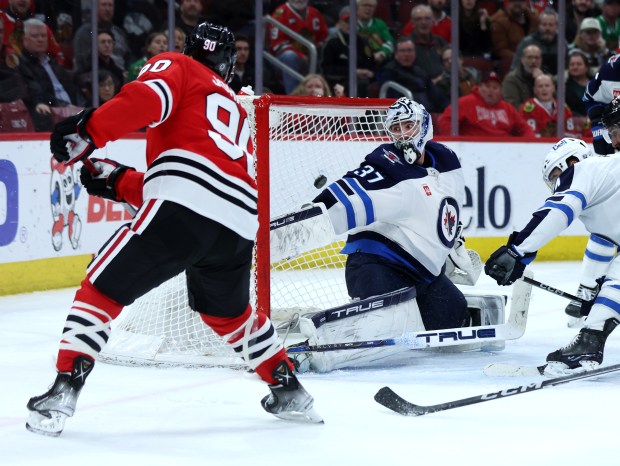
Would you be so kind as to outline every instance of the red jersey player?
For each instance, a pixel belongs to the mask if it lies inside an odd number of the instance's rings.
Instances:
[[[27,428],[35,433],[56,436],[62,432],[66,418],[73,415],[79,394],[99,352],[108,340],[111,322],[123,308],[151,289],[185,270],[191,306],[210,327],[227,342],[270,387],[272,393],[261,400],[264,409],[282,419],[306,422],[323,422],[313,408],[313,401],[292,372],[293,367],[268,316],[253,311],[249,301],[249,284],[253,242],[257,228],[257,189],[251,173],[253,150],[247,116],[227,83],[231,78],[236,57],[234,36],[227,28],[203,22],[188,36],[183,54],[173,52],[159,54],[146,63],[137,80],[126,84],[120,93],[97,110],[89,109],[58,124],[51,135],[51,150],[56,160],[68,164],[83,160],[96,148],[147,125],[146,142],[147,171],[143,173],[108,159],[94,160],[95,174],[82,167],[81,180],[89,194],[139,206],[133,221],[116,232],[94,258],[76,295],[62,334],[57,362],[58,375],[51,389],[43,395],[31,398],[27,406],[30,412]]]

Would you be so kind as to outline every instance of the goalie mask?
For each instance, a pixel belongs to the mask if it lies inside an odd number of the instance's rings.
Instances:
[[[237,55],[234,35],[226,27],[213,24],[207,22],[203,22],[195,27],[191,34],[186,37],[185,45],[183,53],[193,58],[206,66],[217,74],[228,83],[232,78]]]
[[[601,118],[601,122],[605,128],[606,131],[603,132],[603,136],[606,142],[613,145],[613,139],[620,140],[620,97],[615,97],[604,109]]]
[[[593,155],[585,142],[581,140],[572,138],[564,138],[554,145],[547,155],[543,164],[543,179],[548,187],[553,192],[555,183],[560,174],[564,172],[571,164],[571,162],[578,162]],[[556,168],[560,171],[553,172]]]
[[[401,149],[407,162],[413,165],[420,157],[426,144],[433,136],[433,129],[431,117],[423,105],[402,96],[388,108],[387,115],[384,124],[384,128],[391,138],[397,148]]]

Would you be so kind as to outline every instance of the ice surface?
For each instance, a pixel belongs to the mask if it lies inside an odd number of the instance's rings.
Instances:
[[[407,400],[420,404],[433,404],[501,390],[529,382],[528,378],[492,378],[482,375],[482,368],[491,361],[539,365],[548,353],[569,342],[577,330],[567,328],[564,310],[567,300],[534,288],[526,333],[521,339],[507,342],[505,351],[493,353],[430,354],[412,351],[411,362],[405,366],[375,370],[339,371],[324,375],[304,374],[300,378],[315,398],[315,407],[324,417],[325,425],[297,425],[281,421],[263,412],[259,402],[268,388],[254,376],[234,369],[172,369],[132,368],[98,364],[87,383],[79,401],[76,415],[68,420],[63,434],[57,438],[38,436],[25,430],[27,398],[43,393],[55,377],[53,361],[59,336],[75,290],[50,291],[0,298],[0,359],[3,373],[0,401],[0,465],[50,465],[82,464],[91,466],[154,465],[289,465],[293,466],[372,465],[534,465],[617,464],[618,408],[620,372],[531,393],[415,418],[398,416],[373,401],[376,391],[387,384]],[[530,266],[538,280],[571,293],[577,291],[579,263],[534,263]],[[609,337],[605,364],[620,362],[620,330]],[[484,275],[478,286],[483,292],[501,290]]]

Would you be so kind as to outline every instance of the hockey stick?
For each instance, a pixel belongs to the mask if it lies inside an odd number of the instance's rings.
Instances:
[[[541,389],[609,373],[620,370],[620,364],[617,364],[584,372],[545,380],[499,391],[453,401],[433,405],[423,406],[412,403],[405,400],[388,387],[383,387],[376,393],[374,398],[378,403],[395,412],[407,416],[418,416],[470,405],[521,394],[528,393]]]
[[[82,163],[91,174],[95,175],[99,174],[99,172],[92,161],[87,157],[81,160]],[[133,206],[126,202],[120,202],[127,212],[133,217],[136,215],[137,211]]]
[[[545,364],[538,366],[517,365],[501,363],[490,363],[483,369],[483,373],[488,376],[504,377],[517,376],[535,376],[544,375],[544,372],[547,365]],[[524,276],[523,280],[532,285],[556,295],[582,303],[586,302],[586,300],[570,294],[563,291],[542,283],[532,278]]]
[[[568,293],[545,284],[538,281],[530,277],[524,276],[523,279],[525,282],[556,295],[562,297],[581,303],[587,302],[583,299]]]
[[[475,343],[483,343],[516,339],[520,338],[525,332],[531,292],[531,286],[519,279],[514,285],[508,321],[503,324],[472,327],[462,327],[435,331],[407,332],[398,338],[317,345],[302,345],[292,346],[286,349],[287,354],[313,352],[322,352],[383,347],[388,346],[406,346],[412,349],[422,349],[432,347],[443,347]],[[532,271],[526,271],[525,276],[533,277]]]

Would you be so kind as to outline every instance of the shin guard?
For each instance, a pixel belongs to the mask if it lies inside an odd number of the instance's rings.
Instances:
[[[100,292],[85,278],[80,288],[76,293],[73,304],[66,321],[59,347],[57,366],[58,372],[71,372],[76,358],[82,355],[94,361],[109,339],[111,321],[119,315],[123,306]]]
[[[275,367],[284,360],[292,370],[292,364],[286,355],[282,344],[270,320],[264,313],[252,312],[252,308],[249,304],[246,310],[238,317],[218,317],[200,314],[203,321],[225,340],[227,344],[231,345],[236,353],[240,354],[248,365],[252,369],[264,380],[270,384],[277,383],[272,374]]]

